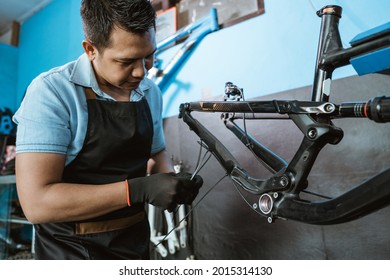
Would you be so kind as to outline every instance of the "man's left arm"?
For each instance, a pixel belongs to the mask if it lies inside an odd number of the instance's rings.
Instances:
[[[174,170],[172,161],[167,152],[164,148],[163,150],[157,153],[152,155],[148,162],[148,166],[147,171],[148,174],[161,173],[174,173]]]

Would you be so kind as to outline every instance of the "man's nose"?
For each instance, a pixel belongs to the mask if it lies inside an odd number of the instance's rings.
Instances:
[[[142,78],[144,77],[147,71],[145,67],[145,59],[140,59],[138,60],[137,60],[134,66],[133,72],[132,75],[133,77]]]

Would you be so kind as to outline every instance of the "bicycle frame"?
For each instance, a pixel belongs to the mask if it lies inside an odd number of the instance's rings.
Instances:
[[[333,118],[368,118],[377,122],[390,122],[390,97],[378,97],[366,102],[352,102],[337,104],[329,102],[331,77],[334,69],[350,64],[351,59],[364,55],[390,48],[390,32],[386,31],[367,40],[362,40],[348,49],[342,49],[338,27],[338,23],[342,10],[340,6],[326,6],[316,13],[322,18],[312,95],[312,101],[282,100],[258,101],[241,101],[241,89],[228,82],[225,87],[225,101],[205,101],[185,103],[180,106],[180,118],[197,134],[226,171],[233,182],[246,191],[259,196],[259,213],[265,216],[270,223],[277,218],[293,220],[311,224],[334,224],[346,222],[368,214],[390,204],[390,168],[384,171],[340,196],[324,201],[311,201],[300,199],[300,193],[308,187],[307,178],[320,151],[327,144],[338,144],[343,137],[343,131],[332,123]],[[267,119],[290,118],[304,135],[300,147],[289,163],[260,143],[234,122],[235,119],[263,119],[265,114]],[[274,174],[268,179],[262,180],[249,175],[227,148],[207,129],[191,115],[191,111],[210,112],[223,112],[222,117],[227,128],[233,132]]]
[[[217,17],[217,10],[214,8],[210,8],[209,14],[182,28],[167,38],[158,43],[156,54],[160,53],[173,43],[179,41],[179,40],[188,36],[174,56],[165,67],[164,69],[160,69],[159,65],[156,64],[149,72],[148,77],[156,83],[162,91],[164,91],[168,81],[182,64],[196,45],[208,34],[219,29]]]
[[[329,101],[329,91],[325,90],[330,88],[326,83],[331,80],[334,69],[350,64],[352,59],[368,53],[372,53],[384,49],[389,49],[390,33],[390,29],[386,29],[382,31],[373,34],[363,39],[357,36],[351,41],[352,47],[345,49],[342,46],[341,40],[338,28],[338,24],[342,14],[342,8],[338,6],[326,6],[319,10],[316,14],[322,18],[319,42],[317,53],[316,68],[313,86],[312,99],[314,101]]]

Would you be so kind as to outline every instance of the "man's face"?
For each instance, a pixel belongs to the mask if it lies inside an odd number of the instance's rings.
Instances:
[[[143,34],[131,33],[117,27],[113,29],[111,36],[111,42],[109,46],[100,52],[95,49],[96,54],[92,62],[98,83],[102,90],[109,94],[113,92],[127,94],[138,87],[140,82],[144,77],[149,69],[153,66],[154,54],[156,50],[155,32],[154,28]]]

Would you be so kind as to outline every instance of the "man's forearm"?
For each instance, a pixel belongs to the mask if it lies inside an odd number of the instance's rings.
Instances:
[[[153,155],[152,156],[148,163],[148,168],[147,172],[148,174],[159,173],[174,173],[174,170],[172,161],[168,154],[168,153],[165,149]]]

